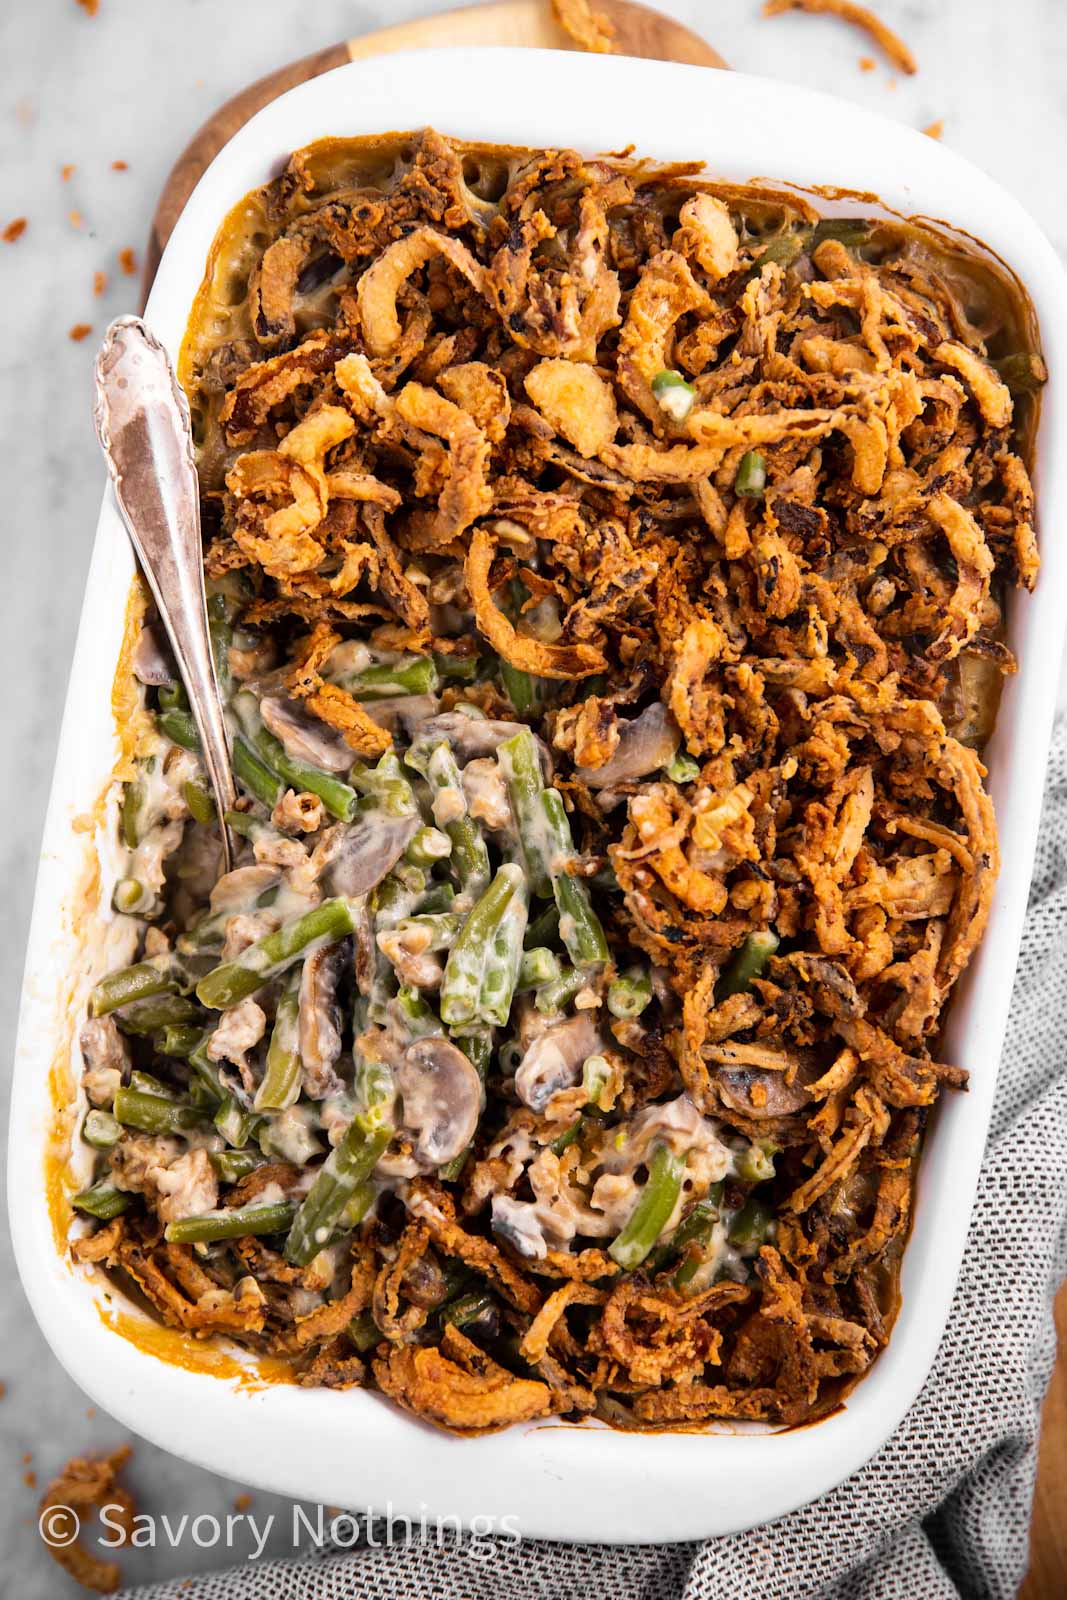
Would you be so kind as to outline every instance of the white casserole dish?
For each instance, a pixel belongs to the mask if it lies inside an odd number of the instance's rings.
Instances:
[[[705,157],[712,176],[742,181],[755,177],[872,191],[901,213],[942,217],[984,241],[1018,273],[1032,297],[1052,378],[1045,392],[1036,470],[1044,568],[1034,597],[1015,596],[1008,635],[1021,669],[1009,680],[988,758],[1004,862],[987,935],[952,1007],[943,1054],[971,1071],[971,1093],[946,1098],[928,1138],[902,1280],[903,1306],[888,1348],[838,1413],[816,1426],[787,1433],[632,1435],[593,1426],[531,1425],[470,1442],[442,1435],[367,1392],[250,1385],[169,1364],[112,1331],[99,1314],[106,1287],[75,1271],[56,1251],[48,1214],[44,1160],[52,1112],[48,1069],[71,1052],[71,1017],[83,999],[100,935],[83,911],[87,837],[72,827],[105,786],[117,750],[109,699],[134,563],[110,494],[104,498],[83,610],[45,834],[28,956],[13,1094],[10,1169],[11,1216],[19,1270],[43,1333],[75,1380],[124,1425],[200,1465],[259,1487],[330,1504],[443,1517],[512,1519],[525,1536],[598,1541],[667,1541],[729,1533],[776,1517],[826,1492],[862,1465],[894,1430],[928,1374],[952,1299],[987,1130],[1032,864],[1067,604],[1067,542],[1046,536],[1067,518],[1067,279],[1049,243],[1015,200],[978,170],[936,142],[847,103],[772,81],[663,63],[525,50],[420,51],[347,66],[289,92],[250,122],[215,160],[185,209],[161,263],[146,315],[175,358],[213,234],[233,202],[280,170],[289,151],[319,137],[433,125],[458,137],[534,145],[570,144],[591,152],[625,146],[663,159]]]

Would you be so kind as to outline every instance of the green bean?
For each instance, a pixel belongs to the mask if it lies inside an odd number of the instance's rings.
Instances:
[[[685,751],[678,750],[663,770],[669,780],[678,784],[688,783],[699,777],[701,769],[700,764]]]
[[[132,1070],[127,1087],[138,1093],[160,1096],[165,1099],[175,1101],[181,1098],[178,1092],[172,1087],[166,1084],[157,1077],[144,1071],[138,1070]]]
[[[107,975],[92,990],[89,1001],[89,1014],[93,1017],[100,1017],[136,1001],[163,994],[176,992],[179,987],[178,977],[173,964],[167,957],[161,962],[151,958]]]
[[[112,1148],[122,1136],[122,1126],[115,1117],[106,1111],[99,1109],[92,1109],[86,1115],[82,1126],[81,1135],[84,1141],[95,1148],[103,1150]]]
[[[744,453],[740,460],[734,480],[734,493],[740,497],[751,498],[762,498],[766,487],[766,460],[760,452],[752,450]]]
[[[554,845],[549,858],[553,891],[560,914],[560,936],[573,963],[578,967],[592,967],[608,960],[608,948],[602,925],[593,909],[587,885],[580,879],[569,874],[564,864],[565,858],[573,853],[573,840],[562,797],[555,788],[545,788],[542,797],[542,805]]]
[[[813,249],[826,240],[835,240],[850,248],[857,248],[869,242],[872,230],[870,220],[863,218],[836,217],[821,219],[815,227],[812,245]]]
[[[536,916],[531,918],[528,924],[524,943],[527,949],[543,946],[549,946],[558,939],[559,929],[559,911],[553,899]]]
[[[125,1212],[132,1200],[132,1195],[119,1189],[105,1179],[73,1196],[72,1203],[75,1208],[102,1221],[109,1221]]]
[[[525,718],[535,714],[543,708],[551,693],[550,681],[516,668],[502,658],[499,662],[499,674],[504,688],[517,716]]]
[[[680,1192],[685,1169],[685,1159],[675,1155],[666,1144],[658,1144],[653,1152],[649,1165],[647,1181],[629,1219],[608,1250],[609,1255],[625,1271],[632,1271],[642,1262],[652,1249],[675,1208]]]
[[[735,1164],[737,1176],[744,1182],[759,1183],[771,1180],[775,1175],[773,1157],[769,1151],[760,1144],[752,1144],[739,1154]]]
[[[241,837],[252,840],[264,835],[270,836],[272,831],[270,825],[252,812],[233,808],[225,813],[224,820],[230,831]]]
[[[488,1025],[504,1026],[507,1022],[517,985],[523,956],[523,940],[527,919],[526,895],[521,889],[511,897],[489,941],[487,956],[483,969],[477,1008],[480,1019]]]
[[[227,1009],[252,994],[298,959],[325,945],[338,941],[354,931],[353,913],[349,902],[341,897],[327,900],[267,935],[231,961],[218,965],[201,980],[196,991],[200,1003],[213,1009]]]
[[[1048,369],[1043,359],[1037,352],[1024,351],[1012,353],[991,363],[1013,396],[1035,393],[1048,381]]]
[[[750,988],[752,982],[761,975],[779,945],[779,938],[770,929],[749,934],[738,952],[719,978],[715,991],[716,1004],[733,994],[745,992]]]
[[[440,1309],[440,1322],[462,1328],[475,1321],[487,1311],[495,1309],[496,1303],[492,1295],[484,1291],[475,1290],[458,1298]]]
[[[259,1152],[242,1149],[229,1149],[223,1151],[210,1153],[209,1159],[216,1174],[221,1181],[232,1184],[239,1181],[264,1163],[264,1159]]]
[[[164,1236],[169,1243],[206,1243],[257,1235],[280,1233],[288,1231],[296,1210],[291,1202],[282,1202],[253,1204],[229,1210],[221,1210],[174,1220],[165,1227]]]
[[[440,989],[440,1007],[442,1020],[450,1027],[477,1020],[483,979],[492,942],[512,898],[524,888],[522,868],[510,863],[501,866],[492,882],[471,910],[449,953]]]
[[[138,776],[124,785],[121,819],[123,841],[128,848],[133,849],[142,841],[150,825],[147,815],[149,786],[145,780],[155,769],[156,757],[150,757],[138,765]]]
[[[252,796],[272,811],[285,792],[285,784],[241,735],[235,735],[232,744],[232,764],[234,776]]]
[[[137,878],[125,877],[117,882],[112,895],[112,906],[115,911],[128,915],[146,914],[155,901],[155,896]]]
[[[157,714],[157,723],[161,732],[175,744],[189,751],[200,752],[200,740],[194,719],[190,712],[175,707],[161,712]]]
[[[151,1134],[176,1134],[201,1122],[200,1114],[191,1106],[161,1096],[124,1088],[116,1091],[113,1108],[116,1119],[125,1126],[129,1126]]]
[[[598,1053],[586,1058],[583,1064],[582,1079],[582,1086],[588,1097],[589,1104],[599,1109],[600,1097],[611,1079],[611,1068],[606,1058]]]
[[[345,1206],[337,1223],[336,1236],[341,1236],[352,1232],[362,1221],[375,1201],[378,1192],[374,1182],[366,1181],[356,1189]]]
[[[456,759],[448,743],[443,741],[429,753],[425,766],[425,776],[436,799],[446,793],[462,810],[462,814],[447,819],[441,824],[453,847],[450,860],[461,890],[474,900],[483,892],[490,879],[490,867],[487,849],[480,826],[469,814]]]
[[[650,974],[640,967],[633,967],[621,975],[608,987],[607,1006],[612,1015],[621,1019],[637,1018],[652,1000],[652,986]]]
[[[197,1006],[189,999],[179,994],[163,993],[130,1003],[116,1013],[116,1022],[123,1032],[140,1036],[150,1035],[168,1026],[186,1025],[199,1014]]]
[[[208,1056],[208,1046],[214,1029],[204,1032],[197,1046],[189,1055],[187,1059],[193,1075],[191,1085],[199,1084],[212,1105],[217,1105],[225,1099],[227,1092],[224,1088],[219,1077],[217,1064]]]
[[[558,979],[561,974],[561,965],[559,959],[553,951],[542,945],[526,949],[523,953],[519,973],[518,990],[523,992],[533,989],[538,989]]]
[[[396,932],[403,937],[409,930],[418,936],[418,943],[425,936],[428,941],[423,949],[435,953],[448,949],[463,926],[464,918],[461,913],[446,912],[437,914],[419,913],[403,920],[397,924]]]
[[[256,1111],[281,1111],[294,1103],[299,1096],[301,1077],[301,1061],[299,1049],[299,1004],[300,968],[290,976],[278,1002],[262,1080],[258,1086],[254,1101]]]
[[[251,1113],[244,1110],[234,1096],[227,1094],[218,1105],[214,1117],[214,1125],[229,1145],[235,1148],[244,1148],[256,1132],[260,1119]]]
[[[651,1254],[647,1261],[647,1269],[653,1273],[659,1272],[671,1260],[678,1257],[691,1243],[704,1243],[718,1219],[723,1189],[722,1181],[710,1186],[707,1196],[696,1202],[681,1220],[668,1239]]]
[[[587,974],[574,968],[565,968],[557,979],[545,985],[536,993],[535,1006],[539,1013],[550,1015],[563,1011],[587,983]]]
[[[198,1027],[179,1023],[171,1023],[164,1026],[160,1032],[153,1036],[153,1047],[159,1054],[181,1058],[187,1058],[204,1038],[204,1030]]]
[[[233,640],[233,618],[237,609],[228,595],[221,590],[217,589],[207,595],[206,605],[208,627],[217,682],[224,702],[229,696],[232,680],[229,658],[229,650]]]
[[[443,653],[434,653],[433,659],[439,678],[457,681],[473,681],[477,676],[481,660],[478,656],[465,656]]]
[[[399,1014],[413,1039],[443,1033],[443,1027],[440,1020],[418,990],[402,985],[391,1003]]]
[[[312,765],[291,758],[282,744],[263,724],[255,697],[246,691],[236,696],[233,703],[245,736],[264,763],[297,792],[309,792],[318,795],[327,809],[340,820],[350,822],[355,815],[358,801],[356,791],[334,775]]]
[[[435,827],[426,825],[419,828],[413,837],[404,854],[405,861],[418,867],[431,870],[439,862],[448,858],[452,851],[452,842],[448,835]]]
[[[428,657],[410,657],[405,661],[372,665],[362,671],[339,679],[347,690],[362,702],[372,703],[383,699],[435,693],[439,686],[438,670],[433,659]]]
[[[552,893],[552,882],[548,864],[549,842],[541,800],[544,788],[536,743],[530,729],[525,729],[502,743],[497,750],[497,759],[507,784],[512,812],[518,827],[531,895],[547,899]]]
[[[349,782],[359,793],[390,817],[404,817],[416,815],[419,809],[415,794],[395,752],[390,750],[382,755],[373,768],[356,761],[349,772]]]
[[[206,826],[214,822],[216,818],[216,810],[213,797],[209,789],[202,783],[196,780],[187,780],[183,786],[183,796],[193,820]]]
[[[353,1193],[367,1180],[390,1141],[393,1129],[379,1121],[380,1112],[371,1115],[354,1117],[342,1138],[323,1164],[295,1216],[285,1247],[285,1256],[291,1265],[306,1266],[329,1241],[340,1218]]]
[[[347,1326],[346,1332],[350,1340],[360,1354],[366,1354],[382,1341],[383,1336],[374,1320],[372,1311],[366,1310],[351,1320]]]
[[[661,409],[676,422],[683,422],[692,409],[696,399],[696,390],[694,385],[686,380],[680,372],[672,369],[662,369],[653,376],[650,386],[653,395]]]
[[[189,710],[189,702],[184,686],[180,679],[174,679],[158,687],[157,692],[158,706],[165,710]]]
[[[813,231],[810,227],[781,235],[770,240],[762,251],[754,260],[750,269],[750,276],[758,275],[764,265],[772,262],[785,268],[796,260],[804,250],[811,246]]]
[[[583,1123],[580,1116],[553,1140],[550,1147],[555,1155],[559,1156],[563,1154],[566,1149],[577,1140],[581,1132]]]
[[[768,1203],[755,1195],[751,1195],[734,1218],[729,1233],[730,1242],[741,1246],[762,1244],[768,1237],[775,1221],[775,1212]]]
[[[456,899],[455,889],[449,882],[430,883],[418,899],[416,910],[419,915],[431,915],[449,911]]]

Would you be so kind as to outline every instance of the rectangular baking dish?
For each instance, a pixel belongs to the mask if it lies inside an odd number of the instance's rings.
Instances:
[[[971,1093],[947,1097],[928,1136],[902,1281],[903,1306],[888,1348],[839,1412],[816,1426],[778,1434],[739,1429],[672,1435],[621,1434],[598,1426],[531,1425],[475,1441],[446,1437],[365,1391],[332,1392],[243,1379],[235,1363],[217,1357],[213,1373],[159,1359],[151,1331],[132,1341],[114,1329],[122,1298],[114,1288],[73,1270],[54,1238],[55,1164],[47,1165],[54,1085],[69,1095],[76,1027],[107,931],[94,908],[110,896],[109,865],[99,803],[118,751],[110,697],[134,563],[110,494],[104,497],[80,626],[42,852],[28,955],[12,1102],[9,1202],[19,1271],[45,1337],[76,1381],[126,1427],[205,1467],[262,1488],[336,1505],[442,1517],[508,1519],[528,1537],[604,1541],[667,1541],[726,1534],[776,1517],[823,1494],[867,1461],[896,1427],[929,1373],[958,1276],[989,1121],[1033,859],[1067,603],[1067,542],[1049,535],[1067,520],[1067,280],[1051,246],[1017,202],[984,174],[938,143],[841,100],[759,78],[664,63],[540,51],[487,48],[412,53],[346,66],[289,92],[256,116],[221,153],[195,190],[166,249],[146,315],[175,358],[217,225],[236,200],[280,171],[290,150],[317,138],[432,125],[456,137],[541,146],[570,144],[591,153],[628,145],[661,159],[704,157],[711,176],[865,190],[902,214],[940,218],[981,240],[1016,272],[1032,296],[1051,377],[1045,394],[1035,467],[1044,568],[1034,597],[1014,596],[1008,631],[1021,670],[1008,681],[988,761],[1004,854],[989,930],[951,1008],[943,1054],[971,1071]]]

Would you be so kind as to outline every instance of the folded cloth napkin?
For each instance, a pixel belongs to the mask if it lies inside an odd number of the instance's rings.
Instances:
[[[1048,770],[1044,814],[991,1130],[960,1282],[935,1365],[919,1397],[893,1436],[864,1468],[822,1499],[770,1525],[701,1543],[618,1547],[525,1542],[479,1552],[365,1539],[352,1549],[242,1567],[126,1592],[120,1600],[496,1600],[504,1593],[512,1600],[766,1600],[939,1600],[946,1596],[1014,1598],[1025,1571],[1040,1407],[1056,1350],[1051,1297],[1067,1271],[1067,1078],[1061,1069],[1067,1014],[1067,723],[1058,727]]]

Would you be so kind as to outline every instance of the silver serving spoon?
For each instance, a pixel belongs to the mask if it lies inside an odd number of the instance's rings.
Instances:
[[[197,474],[194,462],[189,407],[165,349],[140,318],[126,315],[111,323],[96,362],[94,419],[98,436],[108,462],[117,502],[170,640],[200,738],[201,751],[219,815],[224,873],[232,867],[231,839],[222,819],[236,802],[224,714],[208,631]]]

